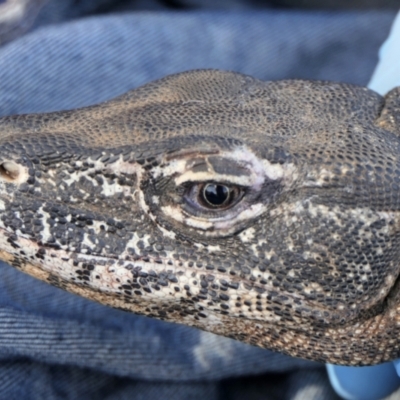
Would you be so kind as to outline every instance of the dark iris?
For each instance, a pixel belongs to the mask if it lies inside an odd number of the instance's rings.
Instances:
[[[229,187],[219,184],[210,183],[206,185],[203,189],[203,197],[205,202],[214,207],[218,207],[224,205],[229,201],[231,192]]]

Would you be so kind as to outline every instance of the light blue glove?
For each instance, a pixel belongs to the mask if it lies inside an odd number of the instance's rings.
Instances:
[[[400,372],[400,359],[393,363],[391,362],[369,367],[347,367],[328,364],[327,367],[328,375],[332,386],[338,395],[347,400],[376,400],[381,399],[387,396],[397,389],[400,385],[400,378],[397,373],[395,367],[395,362],[399,367],[398,372]]]
[[[379,51],[379,61],[377,66],[368,85],[368,87],[382,95],[384,95],[389,91],[395,87],[400,86],[400,12],[399,12],[393,23],[389,36],[385,42],[384,42]]]
[[[346,367],[328,364],[327,367],[328,375],[332,386],[338,395],[347,400],[378,400],[389,395],[400,386],[400,358],[398,360],[371,367]],[[393,88],[400,85],[400,11],[392,26],[390,34],[388,38],[382,46],[379,52],[379,62],[375,70],[368,87],[373,90],[383,95]]]

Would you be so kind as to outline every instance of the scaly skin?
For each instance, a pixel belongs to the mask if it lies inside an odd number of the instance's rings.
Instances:
[[[400,252],[400,89],[393,90],[384,98],[365,88],[327,82],[292,81],[264,82],[236,73],[205,70],[179,74],[151,83],[109,102],[96,106],[67,112],[6,117],[0,120],[0,258],[17,268],[54,285],[108,305],[152,317],[189,325],[298,357],[346,365],[368,365],[400,357],[400,296],[399,292]],[[210,204],[209,190],[219,192]]]

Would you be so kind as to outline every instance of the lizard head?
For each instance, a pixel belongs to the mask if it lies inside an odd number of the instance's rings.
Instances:
[[[178,74],[146,85],[107,103],[74,111],[6,117],[0,121],[0,258],[19,269],[59,287],[112,306],[153,317],[181,323],[296,356],[346,365],[374,364],[400,356],[400,301],[398,280],[400,269],[400,191],[399,88],[384,98],[364,88],[330,82],[290,81],[264,82],[236,73],[207,70]]]

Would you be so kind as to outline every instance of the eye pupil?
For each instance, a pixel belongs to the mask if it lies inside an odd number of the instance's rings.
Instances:
[[[224,205],[229,200],[230,196],[230,190],[227,186],[218,184],[214,184],[210,183],[205,186],[203,190],[203,195],[205,202],[212,206],[216,207]]]

